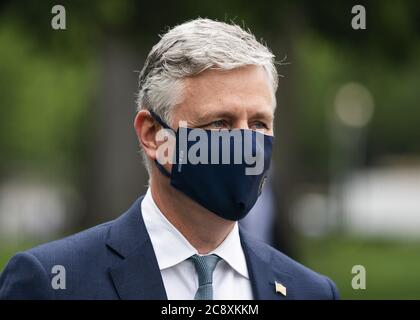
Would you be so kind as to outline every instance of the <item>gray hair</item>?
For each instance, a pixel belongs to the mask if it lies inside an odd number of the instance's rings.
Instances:
[[[152,110],[169,124],[171,124],[171,108],[181,101],[184,78],[196,75],[208,69],[214,69],[229,70],[249,65],[255,65],[264,67],[272,85],[274,106],[275,108],[275,93],[278,83],[278,77],[273,54],[266,46],[256,40],[255,36],[249,31],[244,30],[240,26],[207,19],[199,18],[179,25],[169,30],[151,50],[140,73],[139,80],[139,90],[137,98],[137,110]],[[147,169],[149,169],[147,157],[145,157]]]

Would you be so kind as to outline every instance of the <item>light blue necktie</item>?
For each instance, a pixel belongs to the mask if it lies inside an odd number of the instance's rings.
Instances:
[[[213,278],[213,273],[215,268],[217,264],[220,259],[217,255],[211,254],[213,255],[208,255],[204,256],[194,255],[190,257],[194,264],[198,277],[199,286],[194,298],[196,300],[213,300],[213,288],[212,284]]]

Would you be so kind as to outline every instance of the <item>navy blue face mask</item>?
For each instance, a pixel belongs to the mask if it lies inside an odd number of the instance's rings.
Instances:
[[[273,137],[253,130],[240,129],[228,130],[208,130],[200,129],[203,136],[192,138],[190,135],[195,128],[179,127],[176,132],[171,128],[154,112],[150,111],[151,115],[162,127],[172,130],[176,137],[176,144],[172,169],[170,173],[155,159],[155,162],[161,173],[169,178],[171,185],[208,210],[221,217],[228,220],[237,221],[245,217],[254,205],[262,190],[270,164],[272,149]],[[193,154],[203,161],[197,162],[196,158],[188,156]],[[229,140],[223,145],[223,136]],[[240,162],[238,154],[243,155]],[[227,164],[225,156],[230,158]],[[199,143],[203,148],[196,148]],[[240,139],[235,140],[233,135]]]

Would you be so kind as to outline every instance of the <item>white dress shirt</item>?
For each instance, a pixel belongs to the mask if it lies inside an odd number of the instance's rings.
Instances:
[[[159,209],[153,199],[151,192],[149,188],[141,204],[142,213],[145,225],[150,237],[160,270],[168,299],[193,300],[198,287],[198,277],[193,262],[187,259],[198,252],[187,240],[166,218]],[[221,259],[217,264],[213,274],[213,298],[216,300],[228,299],[232,300],[239,299],[248,300],[253,299],[252,289],[245,257],[240,241],[238,225],[237,222],[234,227],[227,237],[216,249],[209,253],[218,255]]]

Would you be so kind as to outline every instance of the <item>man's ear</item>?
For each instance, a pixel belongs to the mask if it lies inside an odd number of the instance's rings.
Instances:
[[[147,110],[142,110],[137,113],[134,122],[134,126],[138,139],[140,147],[141,146],[148,157],[154,160],[156,159],[156,154],[158,146],[156,139],[156,134],[161,127],[155,121]]]

